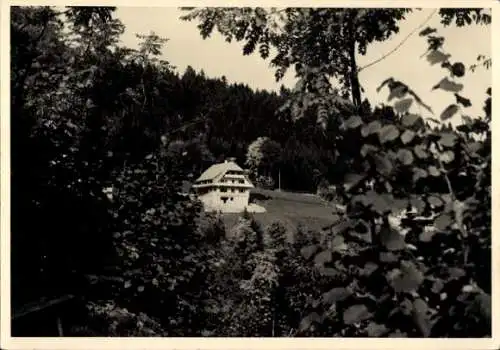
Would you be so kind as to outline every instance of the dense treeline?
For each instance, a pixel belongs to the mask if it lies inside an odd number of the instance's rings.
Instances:
[[[333,164],[335,160],[335,149],[325,136],[325,132],[313,119],[293,120],[287,112],[279,110],[290,91],[282,87],[280,94],[273,92],[254,90],[243,84],[229,84],[225,78],[207,78],[203,71],[197,72],[188,66],[185,72],[179,74],[173,70],[164,76],[165,86],[154,86],[158,90],[157,101],[153,102],[157,109],[159,115],[164,114],[165,121],[174,129],[179,128],[173,137],[188,143],[197,135],[199,146],[208,151],[203,163],[193,165],[193,173],[197,174],[213,162],[219,162],[228,157],[235,157],[238,163],[244,165],[247,158],[247,151],[250,144],[259,137],[268,137],[278,143],[281,149],[275,160],[281,170],[281,184],[283,189],[314,192],[320,179],[329,175],[333,176]],[[276,183],[278,174],[275,170],[271,175]]]
[[[439,87],[455,94],[457,101],[441,114],[441,125],[432,127],[420,117],[406,112],[412,103],[424,103],[405,84],[390,78],[382,85],[396,101],[393,105],[371,111],[368,101],[363,102],[352,48],[361,43],[361,55],[371,41],[389,38],[409,10],[311,9],[286,9],[284,32],[278,35],[270,30],[274,13],[259,9],[196,9],[190,19],[200,17],[200,32],[206,37],[216,26],[225,36],[246,40],[245,53],[258,49],[263,57],[271,44],[279,48],[275,62],[278,76],[295,63],[300,79],[297,89],[276,92],[254,91],[242,84],[228,84],[224,78],[210,78],[189,68],[182,74],[159,56],[166,40],[154,34],[141,35],[138,49],[123,48],[117,41],[124,29],[110,7],[13,7],[11,11],[11,150],[11,276],[13,311],[33,300],[75,294],[79,308],[71,310],[65,331],[67,335],[137,336],[483,336],[491,334],[491,89],[485,95],[484,117],[467,119],[457,130],[446,124],[449,118],[470,102],[451,80],[465,75],[464,66],[441,52],[443,41],[430,27],[419,34],[429,42],[428,58],[450,74]],[[203,213],[200,203],[182,194],[182,182],[213,162],[231,156],[274,178],[281,169],[282,188],[315,191],[318,186],[341,204],[328,232],[311,232],[301,226],[291,235],[278,223],[263,227],[246,212],[235,227],[227,231],[221,217]],[[438,11],[445,25],[469,25],[474,21],[489,24],[490,18],[479,9],[443,10]],[[260,137],[268,137],[274,157],[264,165],[252,159]],[[384,19],[386,26],[354,36],[353,23],[368,29],[378,25],[373,16]],[[323,79],[325,75],[340,78],[343,88],[333,90]],[[239,18],[234,27],[220,26],[226,15]],[[314,42],[320,39],[337,48],[329,54]],[[347,26],[324,31],[321,26]],[[422,218],[434,224],[429,231]]]

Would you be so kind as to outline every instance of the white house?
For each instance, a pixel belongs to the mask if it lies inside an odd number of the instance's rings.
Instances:
[[[194,183],[192,188],[204,205],[206,211],[220,211],[226,213],[233,213],[242,212],[249,204],[250,189],[255,188],[242,168],[235,163],[233,158],[231,158],[222,163],[215,164],[208,168]]]

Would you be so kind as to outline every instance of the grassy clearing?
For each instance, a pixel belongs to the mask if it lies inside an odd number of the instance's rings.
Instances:
[[[257,189],[252,192],[252,196],[255,203],[266,208],[267,212],[252,214],[255,218],[264,228],[268,225],[274,222],[279,221],[293,234],[299,224],[310,230],[320,230],[327,225],[332,223],[333,217],[333,207],[323,201],[315,195],[304,193],[297,193]],[[240,214],[223,214],[223,219],[229,231],[237,221]]]

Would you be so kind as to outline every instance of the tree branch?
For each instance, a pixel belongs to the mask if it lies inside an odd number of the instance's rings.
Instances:
[[[363,70],[376,64],[383,60],[398,50],[411,36],[425,25],[434,15],[439,10],[435,9],[419,26],[415,28],[393,49],[378,59],[358,69],[358,74]]]

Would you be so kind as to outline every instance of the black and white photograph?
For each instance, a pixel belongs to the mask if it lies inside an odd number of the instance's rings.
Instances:
[[[2,207],[9,206],[9,224],[2,223],[2,304],[10,334],[2,334],[2,342],[23,338],[163,337],[168,338],[492,338],[492,92],[492,19],[496,2],[474,2],[487,7],[417,7],[404,0],[389,8],[362,1],[327,6],[273,7],[262,2],[244,7],[163,5],[107,6],[7,6],[10,29],[2,79],[9,77],[10,114],[2,116],[2,158]]]

